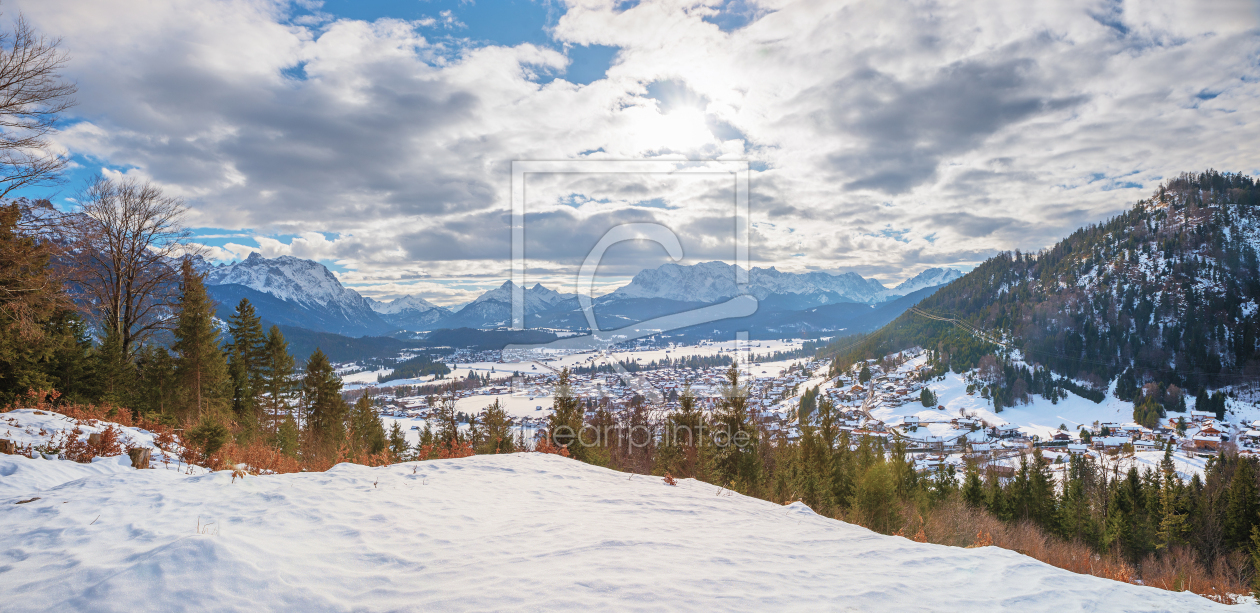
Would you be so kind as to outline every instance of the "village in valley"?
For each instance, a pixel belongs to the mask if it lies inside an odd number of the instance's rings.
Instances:
[[[374,384],[371,378],[387,371],[367,371],[344,376],[350,399],[369,393],[387,426],[401,421],[410,443],[416,444],[436,405],[452,396],[464,427],[494,401],[506,410],[520,434],[529,439],[546,426],[561,368],[570,368],[570,393],[580,400],[589,418],[601,408],[614,414],[642,406],[659,418],[678,408],[681,395],[691,393],[698,408],[709,411],[724,397],[729,364],[738,363],[748,409],[770,437],[799,438],[803,396],[815,389],[811,407],[825,399],[835,408],[838,427],[855,447],[863,438],[879,439],[887,450],[900,443],[922,475],[960,472],[969,463],[999,477],[1013,475],[1021,460],[1037,450],[1053,471],[1062,469],[1071,455],[1087,455],[1119,470],[1158,465],[1171,445],[1176,469],[1185,478],[1202,472],[1206,459],[1228,445],[1250,455],[1260,446],[1260,412],[1252,403],[1231,401],[1226,415],[1189,408],[1183,413],[1171,412],[1153,429],[1133,422],[1132,405],[1109,394],[1100,403],[1071,394],[1054,402],[1032,395],[1029,403],[995,411],[984,391],[985,383],[977,371],[932,376],[925,351],[908,350],[832,373],[829,360],[819,359],[798,340],[679,344],[656,341],[602,352],[507,354],[497,351],[459,351],[451,355],[452,375]],[[705,358],[710,366],[660,366],[659,361],[695,362]]]

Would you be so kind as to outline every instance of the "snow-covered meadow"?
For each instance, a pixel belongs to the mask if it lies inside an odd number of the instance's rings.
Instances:
[[[1175,593],[1071,573],[997,547],[965,549],[917,543],[815,515],[800,503],[782,507],[688,479],[669,487],[659,478],[629,475],[550,455],[530,453],[411,463],[375,468],[341,464],[326,472],[234,478],[225,472],[194,476],[170,470],[104,470],[94,466],[0,454],[0,497],[5,527],[0,537],[0,587],[6,611],[104,611],[645,610],[764,610],[1095,611],[1208,611],[1226,608],[1189,593]],[[47,473],[47,479],[11,482],[9,475]]]

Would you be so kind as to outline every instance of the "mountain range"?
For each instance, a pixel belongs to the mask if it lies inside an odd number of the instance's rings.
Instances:
[[[855,273],[832,274],[824,272],[785,273],[773,268],[754,268],[748,270],[748,292],[763,302],[775,295],[811,296],[820,304],[839,302],[874,304],[896,298],[930,286],[942,285],[963,275],[958,270],[937,268],[929,269],[890,290],[874,279],[866,279]],[[626,298],[660,298],[679,301],[715,302],[731,298],[741,292],[736,283],[737,266],[715,261],[688,266],[669,264],[641,271],[625,286],[609,294],[605,299]]]
[[[1123,399],[1140,396],[1176,401],[1168,386],[1197,390],[1256,380],[1260,372],[1260,186],[1252,177],[1210,171],[1170,179],[1149,197],[1109,221],[1083,227],[1051,247],[1036,253],[1002,252],[930,296],[838,359],[851,361],[912,347],[933,348],[942,364],[958,372],[975,367],[984,356],[996,354],[1007,363],[1005,379],[1029,389],[1039,384],[1035,377],[1017,371],[1018,363],[1042,366],[1059,375],[1106,391],[1108,382],[1116,381],[1116,394]]]
[[[402,335],[408,337],[437,329],[493,329],[511,325],[513,284],[510,280],[456,309],[435,305],[420,297],[408,295],[386,302],[372,300],[345,286],[323,264],[290,256],[266,258],[255,252],[243,261],[213,266],[200,261],[210,293],[219,303],[219,315],[226,318],[243,297],[249,299],[264,320],[280,325],[348,336]],[[855,273],[833,274],[823,272],[787,273],[771,268],[751,268],[747,292],[759,298],[760,310],[751,318],[736,325],[778,335],[808,330],[850,329],[855,321],[865,330],[896,316],[870,318],[875,311],[886,315],[899,298],[941,286],[961,276],[960,271],[944,268],[930,268],[892,289]],[[735,282],[736,267],[720,262],[706,262],[688,266],[669,264],[639,272],[628,284],[611,293],[594,299],[597,321],[602,329],[612,329],[730,299],[740,291]],[[526,327],[577,330],[589,328],[576,294],[559,292],[537,284],[524,290]]]

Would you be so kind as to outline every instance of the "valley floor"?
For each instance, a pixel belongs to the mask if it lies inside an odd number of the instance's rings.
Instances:
[[[227,472],[193,475],[171,470],[132,470],[123,459],[105,467],[0,454],[0,591],[5,611],[74,611],[632,610],[1056,611],[1202,611],[1227,609],[1200,597],[1078,575],[999,548],[964,549],[916,543],[819,516],[798,503],[784,507],[685,479],[673,488],[654,477],[632,476],[550,455],[530,453],[411,463],[375,468],[344,464],[325,472],[234,478]]]

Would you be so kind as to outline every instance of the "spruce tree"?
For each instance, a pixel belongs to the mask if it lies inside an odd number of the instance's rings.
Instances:
[[[476,452],[480,454],[490,454],[513,453],[515,444],[511,431],[513,422],[497,399],[484,410],[478,420],[480,425]]]
[[[306,429],[324,454],[335,454],[337,446],[345,437],[345,428],[348,408],[341,396],[341,382],[333,367],[323,352],[317,348],[308,359],[305,373],[302,380],[302,393],[305,412]]]
[[[1233,475],[1229,482],[1224,521],[1224,540],[1229,547],[1245,547],[1260,514],[1260,492],[1257,487],[1255,469],[1252,460],[1236,455]]]
[[[110,329],[101,345],[94,353],[94,368],[98,386],[97,400],[124,406],[133,406],[138,379],[136,364],[124,353],[120,337]]]
[[[178,406],[180,396],[176,378],[175,360],[166,349],[155,345],[146,345],[140,349],[137,358],[138,379],[136,393],[137,409],[164,423],[175,423],[175,411]]]
[[[1226,404],[1226,397],[1224,393],[1219,391],[1213,393],[1210,400],[1211,411],[1214,413],[1217,420],[1225,420]]]
[[[69,370],[79,371],[89,366],[86,362],[86,352],[77,352],[78,346],[73,308],[51,266],[52,248],[50,242],[37,240],[22,230],[23,208],[16,203],[0,206],[0,404],[6,404],[30,390],[51,390],[58,387],[58,378],[54,372],[59,353],[74,359]]]
[[[923,406],[930,408],[935,408],[938,404],[937,396],[928,388],[926,387],[921,391],[920,400]]]
[[[747,408],[748,388],[741,383],[738,365],[733,363],[726,373],[726,381],[722,389],[722,398],[712,418],[714,453],[712,458],[714,471],[720,484],[744,493],[752,492],[759,484],[758,435]]]
[[[420,439],[417,448],[417,460],[423,460],[430,459],[434,457],[432,452],[436,444],[435,436],[429,423],[426,421],[425,425],[420,434]],[[429,455],[425,456],[421,455],[425,449],[429,449]]]
[[[219,333],[214,321],[214,304],[207,294],[201,275],[193,267],[190,259],[185,258],[181,264],[181,293],[174,336],[175,375],[182,394],[182,416],[199,420],[203,417],[226,409],[230,398],[230,383],[225,356],[219,345]]]
[[[393,462],[403,462],[409,460],[410,448],[406,440],[405,433],[398,421],[394,421],[391,426],[388,436],[388,445],[391,456]]]
[[[1254,575],[1250,585],[1252,594],[1256,601],[1260,603],[1260,525],[1255,525],[1252,529],[1250,536],[1250,554]]]
[[[887,463],[881,458],[869,467],[858,482],[852,502],[852,507],[856,511],[864,526],[876,532],[889,534],[899,527],[900,519],[899,505],[896,504],[895,478],[892,474]]]
[[[266,356],[266,339],[263,334],[261,322],[249,300],[243,298],[228,321],[228,328],[231,341],[227,348],[229,356],[229,371],[232,379],[233,393],[232,407],[239,423],[250,425],[250,430],[259,422],[257,397],[262,393],[262,382]]]
[[[279,424],[283,421],[282,414],[289,413],[289,400],[294,388],[293,376],[295,367],[295,361],[288,351],[288,345],[278,327],[273,325],[268,332],[264,345],[265,356],[261,376],[261,386],[262,398],[273,435],[278,434]]]
[[[1196,395],[1194,410],[1201,412],[1209,412],[1213,410],[1211,406],[1210,396],[1206,388],[1201,388]]]
[[[817,398],[819,394],[819,386],[811,388],[807,388],[800,398],[798,410],[798,420],[803,421],[809,419],[812,414],[817,408]]]
[[[1156,535],[1158,540],[1156,547],[1162,549],[1170,548],[1182,542],[1188,530],[1186,515],[1180,511],[1178,503],[1178,492],[1180,488],[1180,480],[1172,473],[1165,473],[1164,478],[1164,483],[1159,493],[1160,518]]]
[[[464,438],[459,431],[456,404],[457,399],[454,384],[450,384],[445,395],[444,394],[431,413],[438,423],[438,430],[432,434],[433,445],[442,450],[451,451],[464,442]]]
[[[696,477],[698,465],[700,461],[700,447],[704,440],[702,435],[707,426],[704,413],[696,407],[696,398],[689,387],[685,387],[678,400],[680,406],[666,415],[664,427],[665,431],[657,448],[657,467],[655,472],[662,475],[668,473],[674,477]]]
[[[275,434],[275,448],[285,455],[296,458],[298,454],[300,446],[300,431],[294,418],[290,415],[286,415],[281,420]]]
[[[962,492],[962,498],[969,505],[976,508],[981,508],[984,506],[985,498],[984,486],[979,474],[977,467],[974,463],[969,463],[966,470]]]
[[[372,401],[370,395],[364,394],[355,402],[350,415],[350,437],[351,449],[356,455],[365,454],[378,454],[386,448],[386,436],[382,423],[372,406]]]
[[[570,384],[570,373],[568,367],[561,370],[554,393],[553,412],[550,416],[546,436],[550,437],[551,443],[557,446],[567,447],[571,457],[583,461],[589,461],[589,451],[581,442],[584,415],[578,399],[573,396]]]

